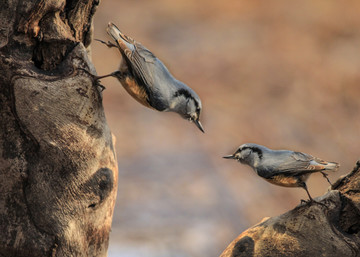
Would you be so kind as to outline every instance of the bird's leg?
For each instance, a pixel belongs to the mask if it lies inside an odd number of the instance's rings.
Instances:
[[[119,47],[115,44],[109,41],[107,42],[103,41],[99,39],[95,39],[95,40],[104,44],[108,47],[110,48],[114,47],[118,48]]]
[[[112,76],[114,77],[115,76],[120,73],[118,72],[120,71],[116,71],[114,72],[113,72],[109,74],[101,76],[95,76],[93,77],[97,80],[101,80],[100,79]]]
[[[303,182],[301,186],[304,188],[308,195],[309,199],[310,202],[314,202],[314,201],[309,192],[307,188],[307,186],[305,182]],[[302,201],[304,201],[303,199]]]
[[[326,205],[320,202],[315,201],[311,196],[307,188],[307,186],[305,182],[302,182],[302,183],[301,187],[304,188],[308,195],[309,199],[308,201],[304,200],[301,200],[301,203],[315,203],[325,207],[328,208]]]
[[[118,74],[121,72],[117,71],[113,72],[109,74],[101,76],[98,76],[93,74],[87,70],[82,68],[78,68],[78,69],[83,71],[87,73],[89,75],[96,81],[100,80],[100,79],[112,76],[120,75]]]
[[[326,177],[326,179],[331,186],[332,186],[332,184],[328,177],[328,174],[324,172],[320,171],[320,172],[323,176],[325,179]]]

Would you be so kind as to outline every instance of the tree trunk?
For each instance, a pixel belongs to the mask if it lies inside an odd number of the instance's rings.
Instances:
[[[3,0],[0,9],[0,113],[1,117],[0,146],[0,256],[106,256],[117,187],[117,165],[112,135],[107,125],[102,104],[101,91],[88,74],[77,68],[82,68],[96,73],[88,56],[91,37],[92,17],[98,4],[97,0],[92,1],[78,0],[67,1],[61,0]]]
[[[310,203],[302,204],[290,211],[277,217],[269,218],[240,234],[225,250],[220,257],[261,256],[270,256],[274,257],[281,256],[292,257],[325,256],[339,257],[341,256],[352,257],[360,256],[360,161],[358,161],[356,166],[352,172],[340,179],[332,186],[332,190],[323,196],[315,199],[322,204],[314,203]]]

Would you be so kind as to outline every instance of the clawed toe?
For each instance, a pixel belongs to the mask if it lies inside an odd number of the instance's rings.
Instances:
[[[100,92],[102,92],[107,88],[101,84],[98,82],[97,81],[97,85],[100,89]]]
[[[93,74],[87,70],[82,68],[78,68],[78,70],[84,71],[86,73],[90,76],[96,85],[97,86],[100,88],[100,92],[104,91],[107,88],[101,84],[100,84],[99,80],[105,76],[100,77],[96,75]]]
[[[314,204],[318,204],[324,207],[328,208],[329,207],[325,204],[314,200],[315,199],[310,198],[309,200],[305,200],[301,199],[300,203],[303,204],[310,204],[308,205]]]

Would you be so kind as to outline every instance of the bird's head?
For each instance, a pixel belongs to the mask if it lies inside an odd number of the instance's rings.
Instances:
[[[264,147],[254,144],[243,144],[231,155],[225,156],[222,158],[229,159],[234,159],[244,164],[250,165],[250,166],[254,167],[257,162],[262,159],[263,155]]]
[[[200,121],[200,115],[202,108],[201,101],[197,94],[193,91],[190,89],[188,89],[184,88],[186,89],[181,89],[174,94],[174,97],[172,105],[172,111],[176,112],[177,113],[185,119],[190,120],[188,121],[193,122],[204,134],[204,130]]]

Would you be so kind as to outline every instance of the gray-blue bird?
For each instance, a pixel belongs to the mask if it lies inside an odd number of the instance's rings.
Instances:
[[[234,159],[253,168],[258,175],[267,181],[273,184],[286,187],[301,187],[307,191],[310,201],[313,201],[307,188],[306,181],[312,173],[318,172],[322,173],[325,178],[327,178],[327,174],[323,171],[337,171],[339,167],[338,163],[325,161],[305,153],[286,150],[272,150],[264,146],[251,143],[247,143],[240,146],[234,154],[222,157],[228,159]],[[327,181],[331,184],[329,180]]]
[[[111,76],[116,77],[131,96],[140,103],[147,107],[160,111],[173,112],[180,114],[183,118],[193,122],[203,133],[204,131],[200,121],[200,113],[202,109],[201,101],[198,95],[190,88],[182,82],[174,78],[162,62],[151,52],[140,43],[125,35],[113,24],[109,22],[107,30],[108,34],[115,40],[116,44],[109,42],[99,41],[105,44],[109,47],[114,47],[118,48],[122,56],[122,60],[118,70],[110,74],[102,76],[94,76],[96,80]]]

